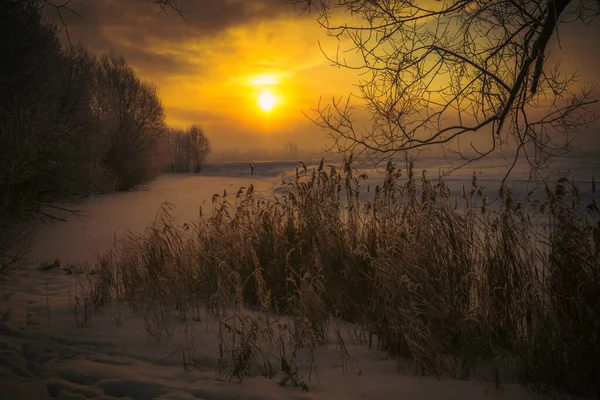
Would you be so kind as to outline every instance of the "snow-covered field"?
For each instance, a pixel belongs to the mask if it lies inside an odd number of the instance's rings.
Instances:
[[[163,202],[168,201],[175,206],[175,215],[183,221],[196,220],[200,204],[205,214],[211,211],[211,199],[214,193],[235,193],[239,187],[253,185],[257,194],[266,197],[274,196],[285,182],[293,179],[298,162],[254,163],[255,172],[251,177],[248,163],[209,164],[201,175],[166,175],[139,191],[91,198],[76,206],[85,216],[80,219],[67,214],[68,223],[54,222],[36,226],[37,235],[27,256],[29,266],[0,279],[0,400],[58,399],[63,400],[103,399],[371,399],[463,399],[467,398],[534,399],[539,397],[516,385],[506,383],[500,391],[491,383],[419,377],[408,367],[398,375],[395,361],[385,359],[384,354],[352,339],[351,327],[346,329],[348,354],[355,359],[343,364],[334,340],[315,355],[318,374],[312,373],[307,363],[298,362],[299,374],[310,390],[278,385],[282,377],[270,379],[259,376],[246,379],[240,384],[235,378],[230,382],[215,369],[218,344],[217,337],[209,320],[178,322],[175,336],[158,339],[146,332],[143,318],[124,308],[110,307],[101,314],[85,309],[80,290],[84,275],[66,273],[62,268],[40,269],[41,264],[59,258],[63,267],[72,263],[94,263],[98,253],[106,250],[129,229],[140,232],[148,225]],[[183,354],[190,345],[190,333],[193,329],[195,352],[204,370],[184,368]],[[593,164],[572,164],[576,180],[588,180],[600,169]],[[478,172],[491,188],[497,187],[499,176],[493,163]],[[451,186],[456,189],[469,180],[473,169],[452,178]],[[433,178],[438,174],[435,165],[427,168]],[[372,170],[366,185],[375,183],[375,174]],[[88,314],[92,319],[86,328],[81,322]]]
[[[303,169],[297,161],[283,162],[255,162],[253,176],[248,162],[219,163],[207,165],[201,175],[177,174],[163,175],[156,181],[138,191],[110,194],[88,199],[73,207],[83,212],[81,218],[66,214],[60,215],[70,222],[52,221],[38,224],[35,238],[28,255],[28,260],[33,263],[52,261],[58,257],[64,262],[95,262],[97,254],[109,248],[129,229],[139,233],[153,220],[161,204],[167,201],[174,205],[176,216],[183,222],[197,220],[200,206],[205,214],[210,213],[212,196],[225,190],[232,195],[241,187],[247,187],[252,184],[257,195],[269,198],[285,190],[285,184],[294,180],[296,168]],[[456,194],[460,193],[462,185],[469,185],[474,171],[492,198],[504,176],[506,160],[492,158],[474,168],[465,168],[443,179]],[[582,205],[588,200],[591,187],[591,177],[600,175],[600,159],[573,159],[565,158],[555,161],[554,168],[563,171],[581,185]],[[447,168],[443,161],[426,159],[415,166],[415,176],[419,179],[424,169],[429,179],[436,179],[440,170]],[[511,185],[517,197],[522,196],[529,190],[526,170],[517,168],[512,175],[513,181]],[[381,184],[382,171],[364,168],[370,178],[360,184],[365,188]],[[317,166],[320,160],[306,161],[309,170]],[[363,201],[370,195],[365,190],[360,197]],[[338,167],[340,161],[329,161]]]
[[[178,323],[174,336],[158,339],[147,333],[142,317],[134,315],[126,309],[110,308],[99,314],[92,313],[89,327],[80,327],[74,315],[78,314],[80,325],[85,311],[78,307],[77,285],[82,276],[67,273],[59,268],[46,271],[31,266],[0,282],[0,397],[4,400],[37,400],[48,399],[71,400],[100,399],[170,400],[213,399],[476,399],[484,398],[505,399],[534,399],[541,398],[516,385],[504,385],[501,391],[490,383],[419,377],[409,368],[397,374],[396,362],[385,359],[385,354],[345,339],[349,355],[355,360],[348,360],[345,369],[333,338],[327,348],[317,349],[312,375],[309,380],[309,364],[301,359],[297,362],[299,370],[298,376],[307,384],[308,392],[289,384],[281,387],[282,373],[270,379],[260,376],[245,379],[241,383],[235,378],[229,382],[227,376],[216,371],[216,358],[218,354],[218,340],[214,328],[206,320]],[[190,345],[190,331],[194,328],[194,352],[204,370],[184,368],[183,353]]]

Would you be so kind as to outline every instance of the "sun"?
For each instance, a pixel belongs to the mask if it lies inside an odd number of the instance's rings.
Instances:
[[[265,89],[266,90],[263,90],[259,97],[257,101],[260,108],[265,112],[270,112],[275,106],[277,101],[275,97],[270,91]]]

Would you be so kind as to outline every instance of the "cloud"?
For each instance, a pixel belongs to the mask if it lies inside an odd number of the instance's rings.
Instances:
[[[353,85],[361,79],[360,72],[341,68],[332,68],[319,49],[319,43],[330,56],[335,56],[339,44],[343,50],[348,43],[326,36],[315,20],[315,15],[302,15],[284,0],[192,0],[183,18],[175,12],[159,13],[158,7],[145,0],[73,0],[69,5],[82,16],[64,14],[73,41],[80,41],[94,53],[105,53],[112,49],[123,55],[142,77],[154,82],[164,103],[169,124],[182,128],[193,123],[202,124],[216,148],[280,144],[288,139],[315,147],[318,142],[323,143],[327,133],[309,122],[302,114],[317,106],[321,95],[324,103],[358,90]],[[567,25],[560,31],[561,47],[556,40],[552,43],[548,66],[560,58],[566,71],[578,70],[583,75],[578,85],[598,83],[598,38],[590,35],[598,26],[599,21],[593,26]],[[266,117],[256,105],[256,99],[262,87],[251,83],[264,74],[277,78],[279,82],[270,89],[284,100],[276,110]],[[355,52],[342,53],[347,60],[360,56]],[[369,119],[361,114],[361,122]],[[52,19],[57,16],[49,10]]]
[[[110,44],[118,32],[118,38],[143,46],[157,41],[170,42],[195,38],[201,40],[218,35],[230,28],[260,21],[267,21],[279,18],[283,15],[291,15],[295,12],[291,5],[281,0],[192,0],[181,17],[171,9],[162,14],[157,6],[143,0],[74,0],[68,5],[82,17],[64,11],[63,13],[68,26],[73,35],[85,42],[90,38],[93,43],[92,47]],[[54,10],[48,9],[49,14],[53,19]]]

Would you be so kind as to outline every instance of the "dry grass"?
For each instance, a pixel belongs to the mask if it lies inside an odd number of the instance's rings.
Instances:
[[[340,168],[322,165],[312,171],[299,171],[287,194],[270,202],[255,197],[252,188],[241,188],[235,196],[214,196],[212,214],[191,225],[178,226],[170,215],[170,205],[165,205],[144,235],[132,235],[98,262],[91,299],[99,307],[114,299],[122,301],[146,318],[148,329],[155,336],[172,334],[173,319],[197,319],[205,309],[220,337],[218,368],[230,379],[260,374],[270,377],[283,374],[282,383],[307,388],[293,363],[298,352],[312,356],[314,349],[334,340],[344,370],[352,359],[337,328],[334,339],[327,336],[331,324],[338,319],[354,324],[362,340],[387,351],[400,362],[407,359],[423,373],[468,378],[474,373],[499,383],[503,378],[518,378],[543,390],[560,390],[591,397],[600,395],[600,233],[595,202],[584,209],[578,203],[577,186],[563,179],[540,200],[540,194],[532,193],[521,204],[505,187],[500,190],[498,201],[492,207],[476,179],[455,198],[442,180],[416,179],[410,169],[405,177],[390,162],[383,183],[372,190],[372,198],[364,204],[360,202],[361,180],[348,159]],[[184,365],[193,365],[194,353],[188,347],[182,350]]]
[[[11,218],[6,218],[0,211],[0,274],[8,270],[13,267],[24,258],[26,252],[32,239],[32,224],[28,221],[15,221]]]

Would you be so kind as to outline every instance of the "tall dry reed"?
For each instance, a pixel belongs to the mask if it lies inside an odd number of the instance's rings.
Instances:
[[[213,197],[212,213],[193,224],[176,225],[166,204],[144,235],[132,235],[103,257],[98,266],[94,298],[99,306],[113,299],[127,302],[133,310],[142,314],[155,335],[169,334],[173,316],[184,318],[205,309],[218,322],[220,366],[236,377],[259,372],[272,377],[278,365],[285,376],[283,380],[304,387],[293,366],[296,351],[309,351],[332,340],[328,333],[331,322],[343,320],[354,324],[368,343],[386,351],[401,363],[408,359],[421,373],[469,378],[473,373],[495,380],[519,379],[542,390],[559,390],[591,397],[600,396],[600,231],[595,201],[586,207],[580,206],[577,185],[563,178],[545,193],[530,193],[526,199],[516,199],[505,185],[492,205],[474,175],[471,185],[455,196],[441,179],[415,178],[411,166],[405,174],[389,162],[381,184],[368,189],[369,201],[361,202],[363,176],[353,169],[351,157],[338,166],[325,166],[323,162],[313,170],[299,169],[286,194],[269,201],[255,196],[252,186]],[[264,348],[275,344],[280,354],[274,358]]]

